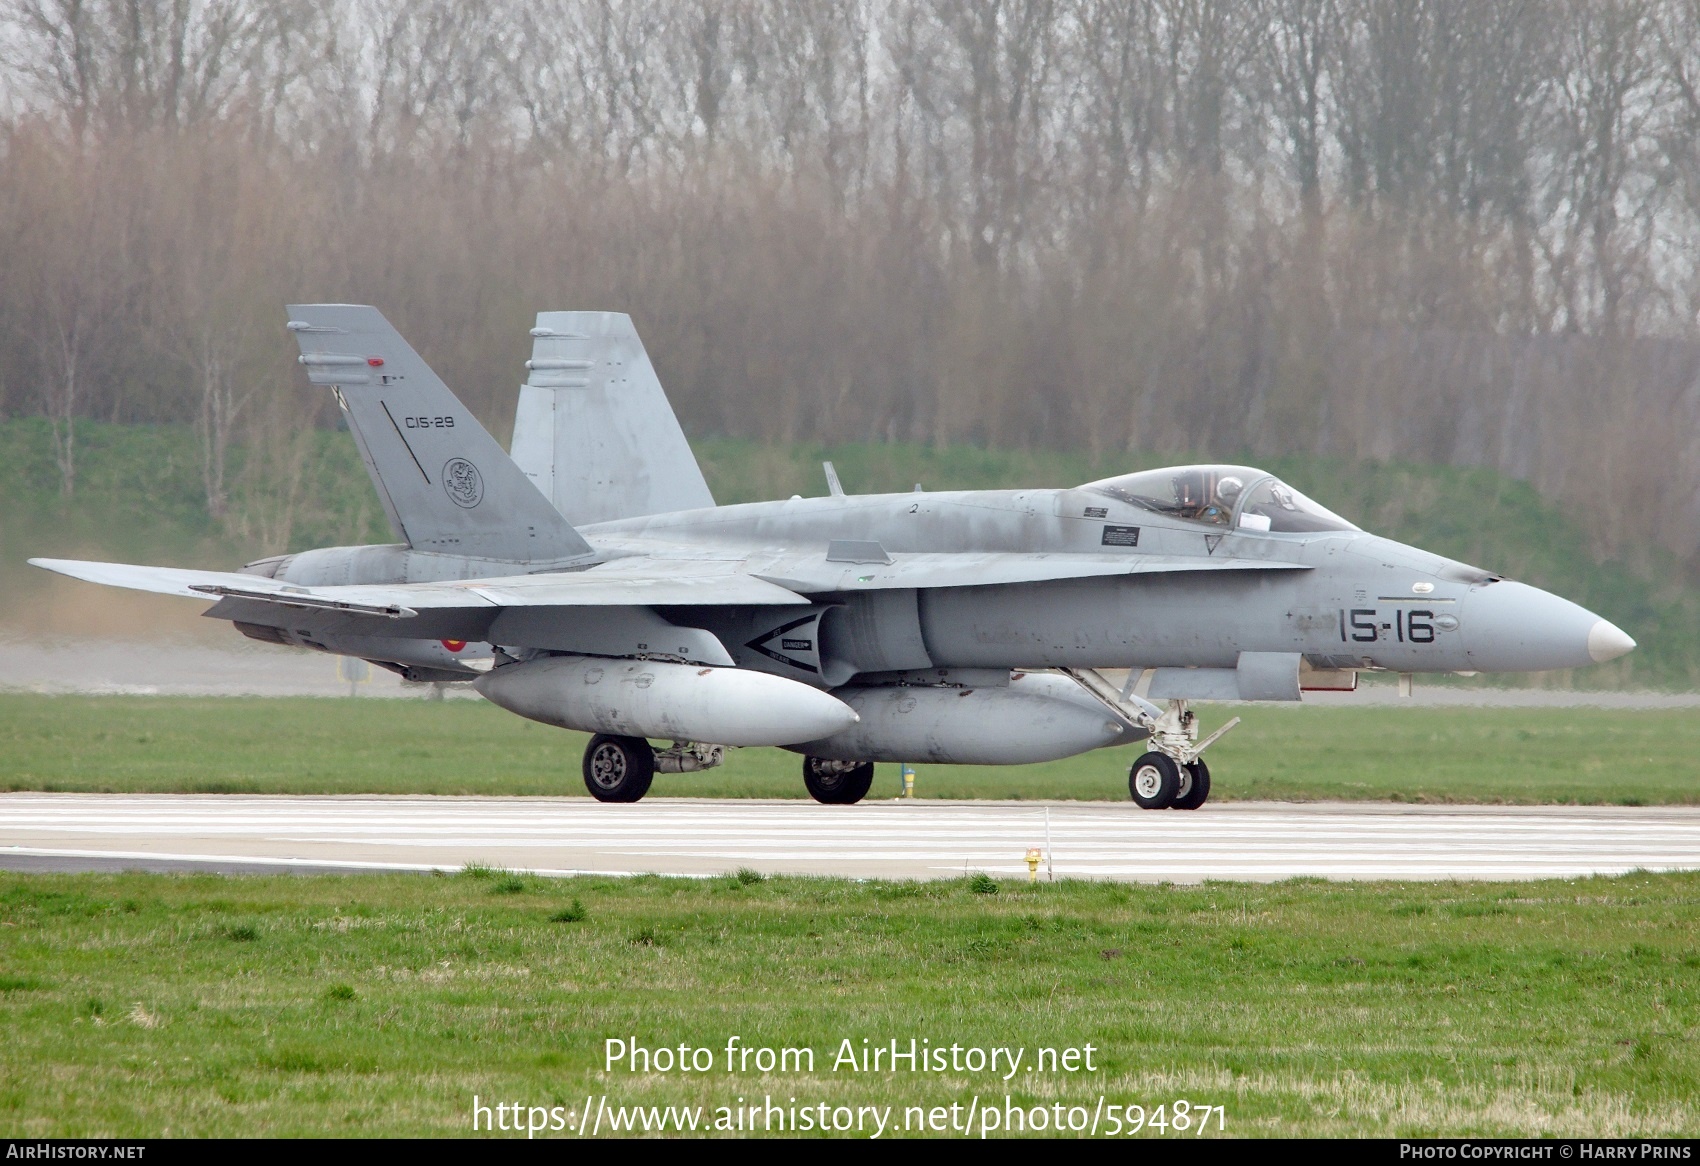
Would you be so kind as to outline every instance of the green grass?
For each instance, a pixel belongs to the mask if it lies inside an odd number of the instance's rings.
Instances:
[[[0,525],[0,544],[7,569],[16,569],[24,557],[95,547],[115,557],[145,560],[163,555],[191,566],[229,566],[233,558],[327,545],[389,541],[381,509],[350,437],[345,433],[312,430],[284,442],[296,455],[289,480],[283,481],[240,448],[233,450],[229,473],[232,516],[227,524],[214,519],[207,511],[198,436],[190,426],[120,425],[81,420],[78,425],[76,490],[70,498],[62,496],[47,422],[39,417],[0,421],[0,456],[9,469],[7,507]],[[282,534],[288,545],[267,545],[267,534]]]
[[[473,1097],[582,1111],[587,1094],[618,1104],[732,1106],[739,1098],[904,1108],[1012,1098],[1019,1104],[1221,1104],[1232,1135],[1694,1135],[1700,1132],[1700,874],[1509,884],[1207,884],[1195,887],[1005,881],[987,895],[966,879],[927,885],[774,878],[530,880],[523,892],[492,894],[502,871],[455,876],[247,877],[128,875],[0,876],[0,1124],[11,1137],[469,1133]],[[1094,1046],[1096,1072],[1021,1074],[1007,1085],[989,1072],[858,1074],[831,1069],[839,1043],[915,1038],[950,1046],[1049,1048]],[[714,1049],[716,1070],[697,1074],[603,1072],[604,1040]],[[751,1046],[812,1048],[816,1070],[727,1075],[722,1050],[734,1034]]]
[[[527,722],[479,701],[41,696],[3,693],[0,697],[0,790],[140,792],[586,795],[579,769],[585,736]],[[1480,708],[1293,708],[1235,707],[1245,722],[1210,750],[1214,798],[1622,804],[1700,804],[1700,715],[1693,710],[1648,711]],[[926,798],[1126,799],[1126,772],[1138,750],[1125,746],[1040,765],[1009,767],[919,765],[915,793]],[[804,797],[800,757],[777,749],[730,750],[724,767],[701,774],[657,776],[650,796]],[[896,765],[880,766],[871,797],[896,797],[901,782]],[[1204,707],[1206,730],[1226,720],[1229,709]]]

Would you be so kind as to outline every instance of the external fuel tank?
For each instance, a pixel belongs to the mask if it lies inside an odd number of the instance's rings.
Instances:
[[[1144,739],[1144,730],[1116,715],[1069,679],[1047,673],[1013,673],[1007,685],[986,687],[892,686],[847,687],[833,690],[861,720],[837,733],[785,747],[812,756],[845,761],[897,761],[972,764],[1019,764],[1053,760],[1100,748]]]

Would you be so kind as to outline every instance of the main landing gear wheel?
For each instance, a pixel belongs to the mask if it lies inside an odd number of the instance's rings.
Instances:
[[[1209,795],[1211,786],[1209,769],[1201,759],[1180,767],[1180,785],[1169,808],[1179,810],[1195,810],[1204,804]]]
[[[1130,770],[1129,785],[1132,798],[1141,808],[1150,810],[1167,808],[1174,802],[1181,784],[1181,769],[1178,763],[1163,753],[1150,752],[1139,756]]]
[[[831,805],[848,805],[857,803],[867,794],[873,781],[875,768],[873,762],[849,763],[813,757],[805,757],[803,767],[805,785],[812,798],[818,802]]]
[[[585,751],[583,762],[583,776],[588,791],[600,801],[614,803],[637,802],[649,790],[655,770],[654,753],[646,738],[600,734],[592,738]]]

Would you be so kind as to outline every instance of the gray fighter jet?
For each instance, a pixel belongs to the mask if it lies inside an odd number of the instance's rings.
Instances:
[[[43,559],[34,564],[88,581],[215,601],[208,611],[253,639],[360,657],[416,680],[468,682],[487,699],[526,718],[594,734],[582,759],[586,787],[602,801],[637,801],[658,772],[690,772],[720,764],[723,746],[780,746],[802,754],[804,783],[817,801],[848,805],[865,796],[877,761],[1024,764],[1145,740],[1128,782],[1141,807],[1197,809],[1210,793],[1204,750],[1235,722],[1202,739],[1191,701],[1300,701],[1303,690],[1353,688],[1360,670],[1413,673],[1529,671],[1580,667],[1621,656],[1636,645],[1613,624],[1555,595],[1363,531],[1269,474],[1245,465],[1195,465],[1133,473],[1067,489],[845,495],[828,466],[829,496],[716,507],[628,316],[570,311],[539,314],[510,457],[373,307],[310,304],[289,309],[308,379],[335,393],[399,542],[281,554],[230,573]]]

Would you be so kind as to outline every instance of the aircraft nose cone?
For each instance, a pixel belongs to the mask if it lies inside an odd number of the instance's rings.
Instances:
[[[1594,662],[1601,663],[1621,657],[1637,647],[1636,641],[1608,620],[1600,619],[1592,627],[1587,638],[1588,653]]]
[[[1466,647],[1472,668],[1493,672],[1518,672],[1581,668],[1620,656],[1636,645],[1626,634],[1596,614],[1558,596],[1521,583],[1501,581],[1477,589],[1466,598],[1462,610]]]

